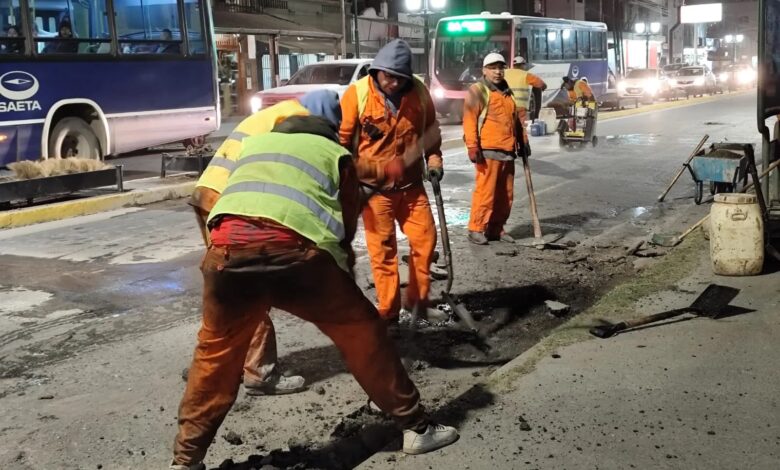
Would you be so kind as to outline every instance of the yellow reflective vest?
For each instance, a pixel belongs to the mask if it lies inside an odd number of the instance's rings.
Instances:
[[[505,79],[507,83],[512,91],[517,109],[521,108],[528,110],[530,106],[530,85],[528,85],[527,77],[528,73],[527,71],[520,69],[509,69],[505,71]]]
[[[277,123],[291,116],[298,115],[310,115],[309,111],[296,100],[287,100],[253,114],[242,121],[238,125],[217,150],[210,163],[197,182],[196,187],[209,188],[221,194],[227,183],[228,177],[242,150],[241,143],[244,138],[270,132]]]
[[[346,252],[340,245],[346,236],[341,204],[338,198],[340,183],[339,161],[343,157],[350,157],[349,152],[338,144],[323,137],[307,134],[267,133],[243,138],[242,149],[220,197],[209,215],[208,224],[221,214],[270,219],[293,230],[302,236],[312,241],[321,249],[330,253],[341,268],[349,272]]]

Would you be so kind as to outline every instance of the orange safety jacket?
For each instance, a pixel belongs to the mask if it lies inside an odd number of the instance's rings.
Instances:
[[[404,188],[422,183],[424,170],[423,157],[430,168],[442,168],[441,136],[433,101],[424,85],[413,82],[402,98],[396,114],[387,106],[385,96],[379,89],[373,77],[369,75],[349,87],[342,98],[342,121],[339,133],[341,145],[355,149],[354,155],[358,176],[361,183],[380,189]],[[386,179],[384,169],[389,162],[397,157],[404,160],[404,171],[400,179],[393,181]],[[368,96],[359,96],[366,91]]]
[[[464,103],[463,126],[465,143],[468,148],[477,148],[515,152],[517,139],[516,130],[517,111],[512,91],[502,92],[483,80],[472,85]],[[485,89],[489,90],[487,103],[483,96]],[[484,119],[479,118],[486,108]]]

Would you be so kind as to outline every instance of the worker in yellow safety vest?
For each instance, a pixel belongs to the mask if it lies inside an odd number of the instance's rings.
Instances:
[[[206,223],[209,214],[225,189],[231,172],[236,168],[236,163],[242,151],[242,142],[245,138],[270,132],[276,124],[292,116],[306,116],[311,115],[323,117],[337,124],[341,122],[341,111],[338,94],[331,90],[318,90],[306,94],[298,99],[287,100],[257,112],[240,122],[219,148],[198,181],[190,203],[194,208],[206,245],[211,245]],[[305,390],[305,378],[295,375],[283,376],[277,368],[277,350],[274,326],[267,312],[262,314],[245,359],[243,378],[244,387],[249,395],[270,395],[296,393]],[[243,232],[239,228],[227,235],[234,241],[239,242]]]
[[[516,56],[513,61],[513,68],[505,71],[504,78],[512,91],[515,100],[516,108],[521,124],[525,125],[530,114],[532,118],[534,114],[530,107],[531,101],[531,92],[533,88],[542,91],[547,90],[547,84],[538,76],[526,70],[528,65],[523,56]]]

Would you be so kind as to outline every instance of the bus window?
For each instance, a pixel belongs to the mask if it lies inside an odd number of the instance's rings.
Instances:
[[[43,3],[31,11],[37,51],[43,54],[106,54],[111,52],[111,46],[110,33],[107,20],[106,0],[92,0],[88,2],[73,2],[66,0]]]
[[[561,31],[557,29],[547,29],[547,37],[548,59],[551,60],[558,60],[562,59],[562,50]]]
[[[181,34],[178,8],[176,0],[160,0],[153,3],[140,0],[114,0],[117,33],[121,54],[181,54]]]
[[[198,0],[184,0],[184,6],[185,22],[187,27],[189,44],[189,51],[190,55],[204,54],[206,50],[203,32],[203,26],[201,22],[201,15],[202,17],[201,7]]]
[[[528,54],[528,39],[521,36],[521,31],[516,29],[516,40],[517,38],[515,56],[520,56],[524,58],[528,63],[531,60]]]
[[[591,57],[590,46],[590,35],[588,31],[581,30],[577,32],[577,47],[578,51],[577,55],[579,59],[587,59]]]
[[[436,40],[436,49],[434,58],[435,64],[434,73],[442,85],[459,86],[461,82],[472,83],[482,78],[482,62],[487,53],[496,52],[504,56],[506,60],[511,60],[511,36],[513,25],[511,20],[475,20],[466,19],[462,20],[444,21],[439,22]]]
[[[606,57],[605,52],[604,43],[605,37],[605,33],[601,32],[591,32],[591,58],[602,58]]]
[[[19,8],[19,0],[0,0],[0,55],[11,54],[17,55],[24,53],[25,49],[24,45],[25,41],[23,29],[20,27]]]
[[[577,37],[576,32],[570,29],[565,29],[561,32],[563,43],[563,59],[577,59]]]
[[[532,55],[534,60],[547,60],[547,44],[546,29],[532,29]]]

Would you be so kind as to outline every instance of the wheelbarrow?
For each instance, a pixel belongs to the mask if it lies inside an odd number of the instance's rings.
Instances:
[[[702,203],[705,182],[709,184],[710,194],[736,191],[738,183],[747,184],[748,173],[747,168],[748,160],[744,153],[721,144],[711,146],[708,152],[702,153],[693,157],[690,162],[686,165],[696,186],[694,200],[697,205]]]

